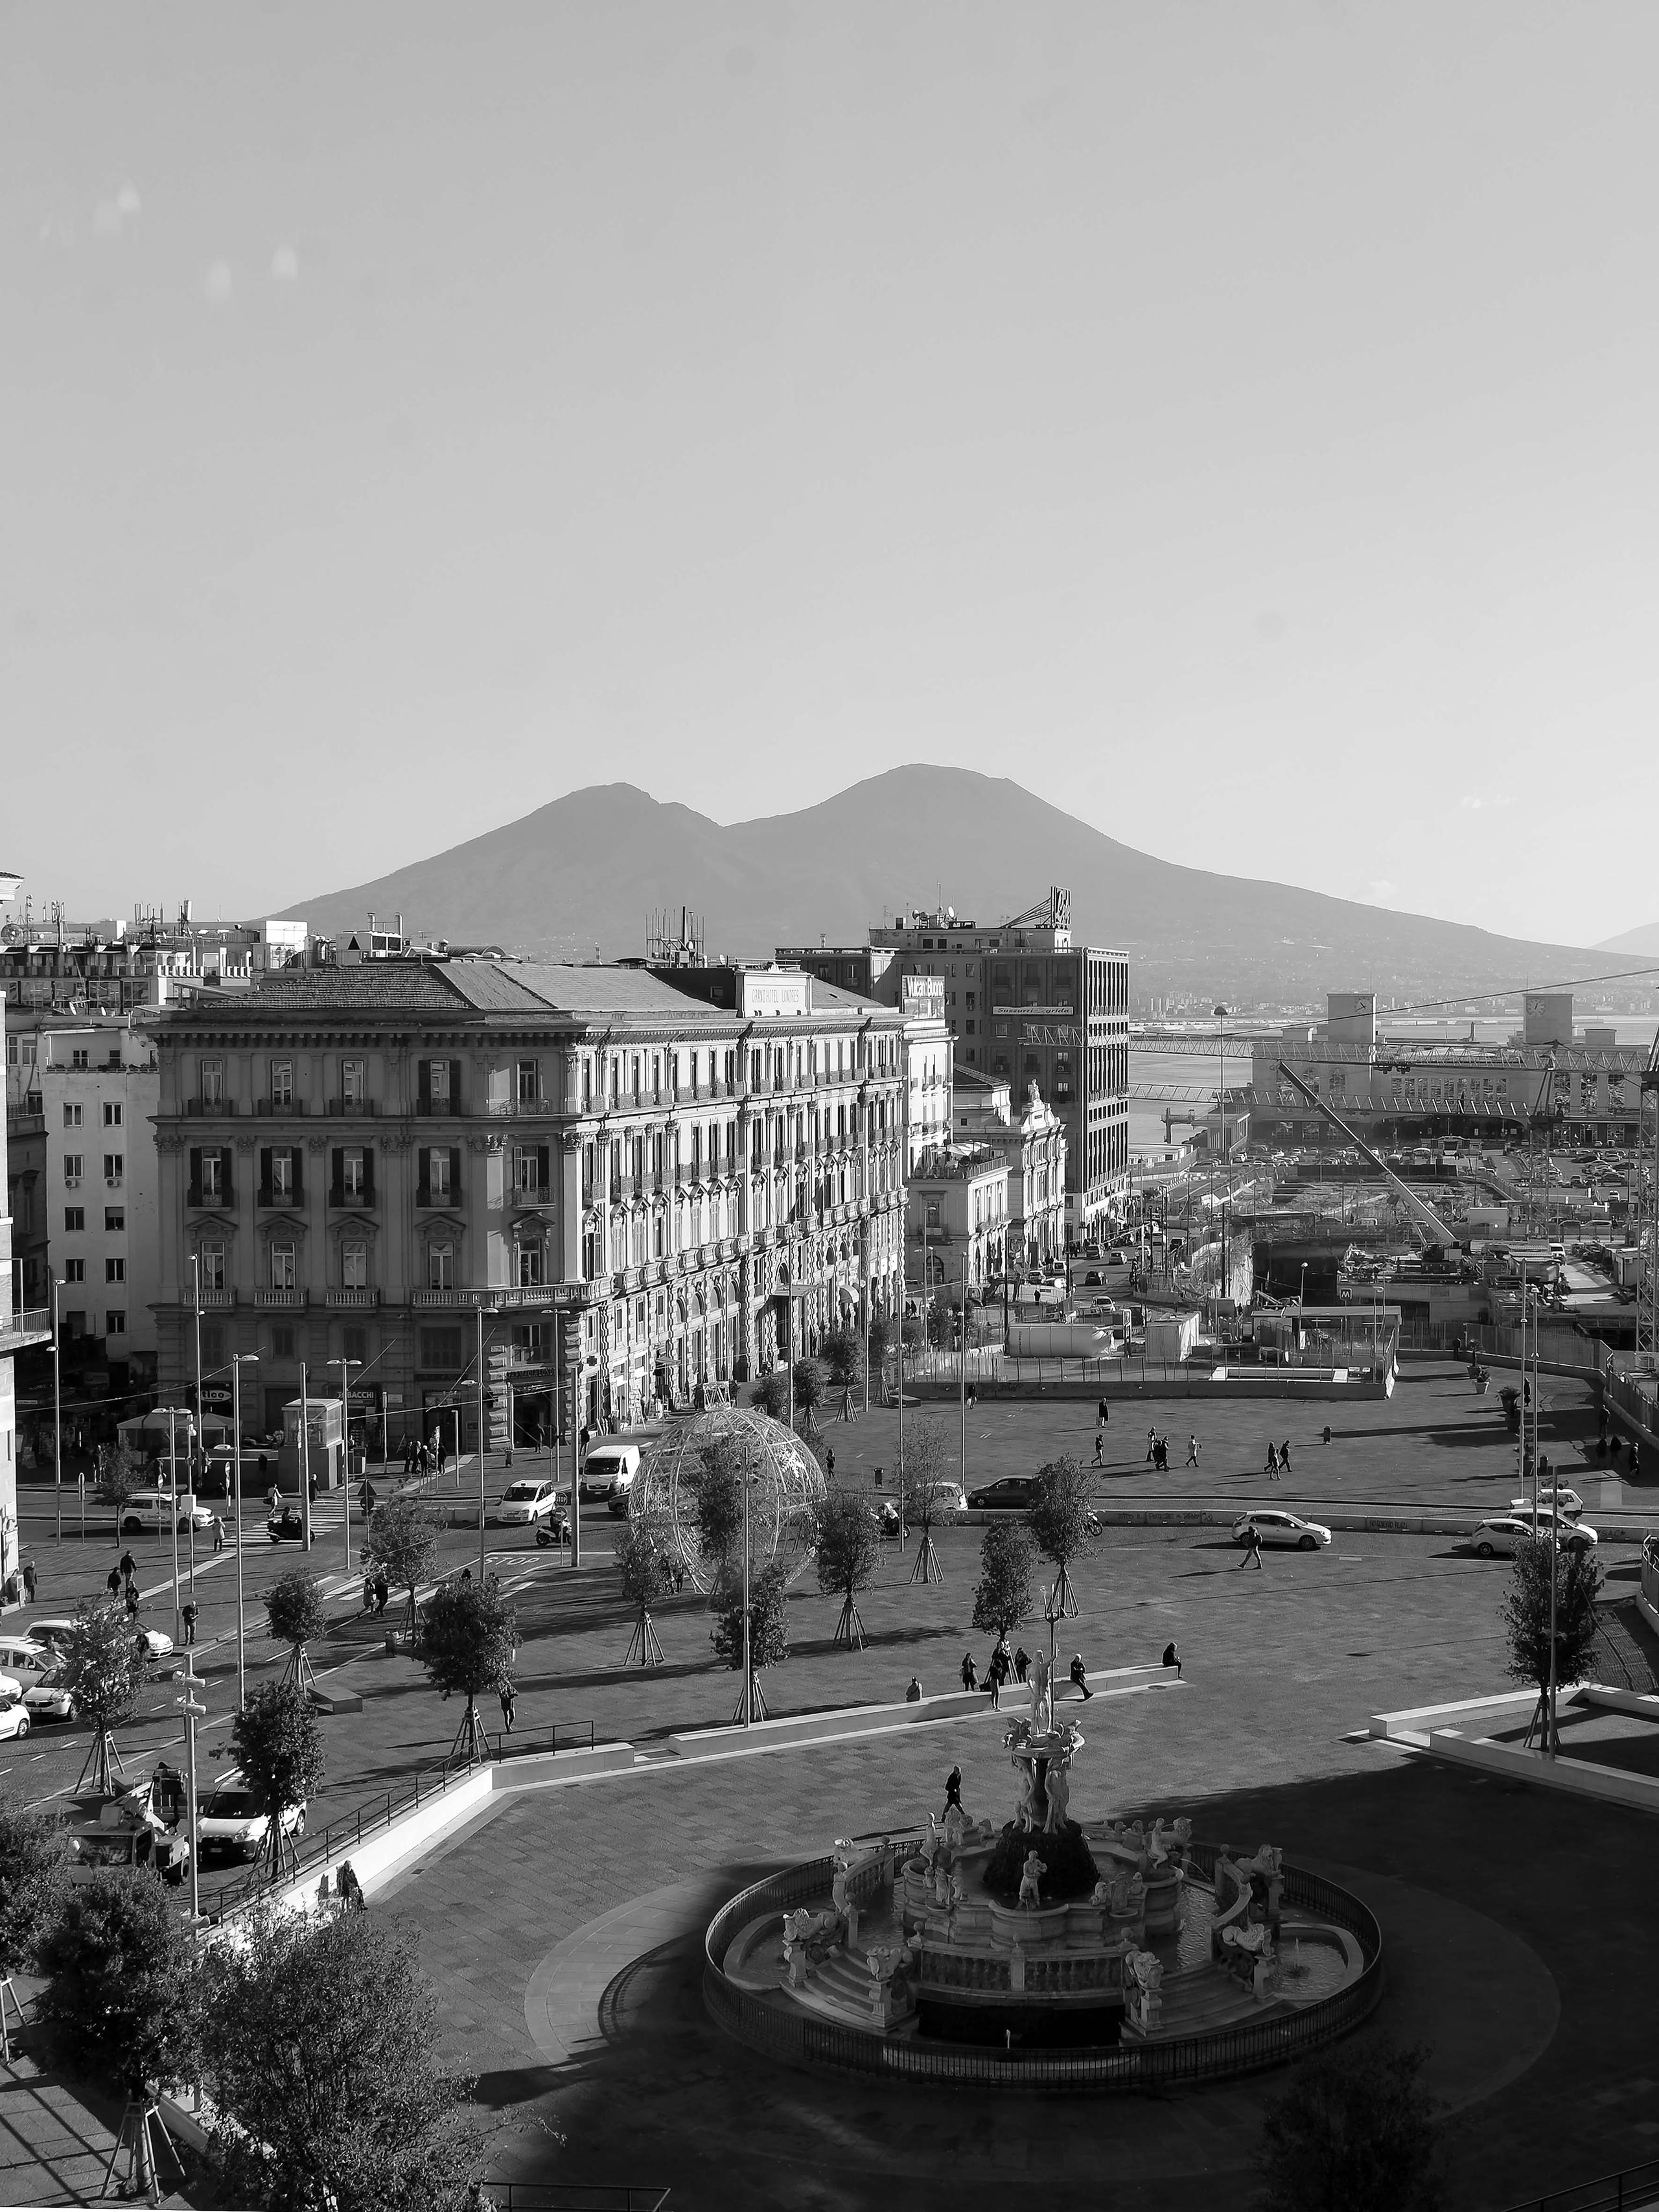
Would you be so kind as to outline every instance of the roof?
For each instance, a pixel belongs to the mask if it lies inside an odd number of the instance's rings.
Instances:
[[[964,1091],[981,1091],[988,1092],[1010,1089],[1010,1079],[1006,1077],[998,1078],[990,1076],[975,1067],[958,1063],[952,1070],[953,1088],[959,1092]]]
[[[895,1015],[898,1010],[867,995],[859,994],[813,975],[811,991],[811,1004],[813,1012],[874,1012]]]
[[[730,1027],[733,1016],[667,984],[648,969],[636,967],[518,963],[501,963],[500,973],[518,981],[542,1006],[582,1018],[617,1013],[653,1017],[683,1024],[689,1017],[697,1015],[722,1027]]]
[[[428,963],[375,962],[350,966],[280,970],[264,978],[248,993],[189,1010],[222,1021],[227,1014],[271,1011],[432,1011],[455,1014],[467,1001],[448,980],[449,969]]]

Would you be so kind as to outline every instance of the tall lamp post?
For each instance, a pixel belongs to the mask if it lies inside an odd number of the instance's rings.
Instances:
[[[155,1410],[166,1414],[168,1421],[170,1483],[169,1518],[172,1523],[173,1556],[173,1587],[175,1647],[179,1643],[182,1633],[179,1584],[179,1560],[178,1538],[179,1498],[177,1475],[177,1425],[181,1420],[185,1424],[187,1449],[193,1425],[190,1409],[169,1407]]]
[[[349,1475],[349,1376],[350,1370],[361,1368],[364,1363],[341,1358],[328,1364],[338,1368],[340,1375],[340,1396],[343,1460],[342,1489],[344,1571],[349,1574],[351,1567],[349,1519],[350,1486]]]
[[[481,1589],[484,1579],[486,1556],[486,1520],[485,1433],[486,1406],[484,1371],[484,1318],[486,1310],[481,1301],[475,1310],[477,1317],[477,1443],[479,1464],[478,1528],[479,1561],[478,1574]],[[459,1413],[457,1408],[457,1446],[459,1461]],[[488,1309],[492,1316],[499,1313],[500,1308]],[[573,1496],[573,1518],[576,1501]]]
[[[1222,1204],[1222,1262],[1220,1291],[1224,1301],[1229,1296],[1228,1237],[1228,1207],[1230,1177],[1225,1097],[1225,1021],[1228,1011],[1224,1005],[1217,1005],[1213,1011],[1220,1024],[1219,1036],[1220,1083],[1218,1101],[1223,1181]]]
[[[62,1455],[63,1446],[59,1340],[60,1318],[58,1297],[59,1282],[54,1276],[52,1279],[52,1300],[54,1420],[54,1466],[58,1542],[62,1542]]]
[[[232,1359],[234,1474],[235,1498],[237,1603],[238,1707],[246,1705],[246,1649],[242,1523],[241,1430],[240,1410],[240,1383],[241,1365],[259,1364],[258,1353],[234,1354]]]

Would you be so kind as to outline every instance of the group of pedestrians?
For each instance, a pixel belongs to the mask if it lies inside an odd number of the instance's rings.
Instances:
[[[436,1474],[441,1479],[451,1456],[442,1433],[440,1430],[432,1439],[405,1438],[402,1455],[402,1470],[405,1479]]]
[[[1265,1472],[1267,1480],[1278,1480],[1291,1468],[1291,1444],[1287,1438],[1281,1445],[1276,1447],[1270,1440],[1267,1449]]]
[[[369,1565],[365,1568],[363,1584],[363,1613],[377,1619],[385,1613],[389,1598],[389,1583],[384,1570]]]

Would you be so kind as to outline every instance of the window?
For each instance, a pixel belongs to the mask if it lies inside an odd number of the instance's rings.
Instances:
[[[224,1330],[219,1324],[204,1322],[201,1329],[201,1350],[204,1366],[210,1370],[224,1364]]]
[[[296,1278],[295,1248],[291,1243],[274,1243],[270,1247],[270,1287],[275,1291],[290,1291],[295,1289]]]
[[[66,1234],[76,1234],[84,1232],[85,1224],[84,1208],[78,1206],[67,1206],[64,1210],[64,1230]]]
[[[270,1333],[270,1348],[272,1358],[282,1361],[292,1361],[295,1355],[295,1332],[291,1325],[279,1324],[272,1327]]]
[[[125,1160],[122,1153],[110,1153],[103,1156],[105,1177],[107,1182],[119,1182],[124,1177]]]
[[[362,1289],[368,1286],[368,1246],[361,1243],[349,1243],[341,1247],[342,1285],[349,1289]]]
[[[362,1149],[348,1147],[343,1150],[342,1163],[342,1189],[348,1198],[362,1198],[366,1193],[365,1155]]]
[[[543,1279],[543,1249],[539,1243],[520,1245],[517,1249],[518,1265],[517,1279],[520,1287],[539,1287]]]
[[[104,1212],[104,1226],[106,1233],[125,1233],[125,1207],[106,1207]]]
[[[362,1103],[366,1097],[366,1062],[361,1059],[349,1058],[342,1060],[342,1097],[346,1103],[355,1105]]]
[[[344,1327],[342,1332],[343,1352],[346,1359],[361,1364],[367,1361],[368,1354],[368,1329],[358,1323]]]
[[[270,1193],[272,1202],[281,1202],[292,1198],[295,1194],[294,1157],[291,1149],[277,1149],[271,1152]]]
[[[432,1106],[436,1110],[447,1110],[451,1103],[451,1066],[447,1060],[428,1061],[428,1094]]]
[[[83,1109],[82,1103],[77,1101],[65,1101],[63,1107],[64,1125],[64,1128],[75,1128],[82,1126]]]
[[[106,1285],[125,1283],[125,1257],[106,1257],[105,1263],[105,1280]]]
[[[428,1153],[428,1192],[430,1201],[434,1204],[446,1203],[451,1196],[451,1157],[448,1148],[432,1148]]]
[[[293,1062],[287,1060],[272,1060],[270,1066],[270,1098],[274,1104],[286,1106],[293,1102]]]
[[[516,1071],[517,1084],[516,1096],[520,1103],[535,1103],[538,1096],[538,1063],[533,1060],[518,1061]]]
[[[217,1241],[202,1243],[198,1251],[200,1284],[203,1291],[222,1291],[224,1287],[224,1246]]]
[[[106,1310],[106,1334],[109,1336],[125,1335],[126,1326],[125,1310],[121,1309]]]
[[[68,1258],[64,1263],[64,1279],[66,1283],[80,1284],[85,1281],[85,1261],[82,1257]]]
[[[102,1103],[102,1126],[106,1128],[123,1126],[123,1106],[120,1101],[107,1100]]]
[[[200,1063],[200,1095],[204,1103],[218,1104],[222,1103],[224,1071],[222,1060],[204,1058]]]
[[[220,1202],[225,1189],[224,1154],[217,1149],[203,1152],[200,1161],[200,1192],[203,1201],[210,1204]]]
[[[453,1245],[449,1243],[434,1243],[428,1246],[428,1287],[432,1290],[446,1291],[453,1288]]]
[[[64,1161],[64,1180],[67,1187],[78,1187],[82,1176],[82,1156],[77,1153],[65,1153]]]
[[[74,1048],[71,1053],[70,1065],[72,1071],[87,1071],[89,1063],[88,1048]]]
[[[459,1327],[426,1327],[420,1330],[420,1364],[423,1369],[453,1372],[461,1367],[464,1360],[463,1332]]]

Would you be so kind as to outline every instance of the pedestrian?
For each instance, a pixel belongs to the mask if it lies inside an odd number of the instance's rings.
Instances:
[[[921,1702],[922,1698],[922,1692],[918,1677],[913,1674],[905,1694],[906,1702]]]
[[[312,1474],[308,1478],[308,1495],[310,1503],[315,1504],[319,1485],[317,1477]]]
[[[1182,1672],[1182,1661],[1177,1644],[1172,1639],[1164,1649],[1162,1660],[1163,1666],[1167,1668],[1173,1667],[1180,1676]]]
[[[960,1674],[963,1691],[971,1692],[977,1690],[978,1686],[975,1664],[970,1652],[965,1652],[961,1664]]]
[[[185,1646],[193,1646],[195,1642],[198,1610],[194,1600],[186,1600],[181,1608],[181,1619],[183,1623]]]
[[[1106,1426],[1109,1417],[1108,1403],[1103,1395],[1097,1402],[1097,1429],[1103,1429]]]
[[[499,1695],[504,1730],[508,1733],[513,1732],[516,1711],[515,1692],[510,1680],[501,1686]]]
[[[1291,1448],[1289,1440],[1285,1440],[1279,1449],[1279,1463],[1281,1473],[1291,1470]]]
[[[1081,1653],[1073,1654],[1069,1670],[1070,1680],[1081,1692],[1085,1700],[1090,1699],[1093,1694],[1086,1680],[1086,1670]]]
[[[1270,1442],[1268,1448],[1265,1471],[1269,1479],[1277,1479],[1279,1468],[1278,1455],[1276,1447]]]
[[[1167,1437],[1159,1436],[1155,1462],[1155,1467],[1158,1471],[1169,1472]]]
[[[1157,1438],[1155,1428],[1149,1427],[1147,1439],[1146,1463],[1155,1463],[1155,1456]]]
[[[273,1484],[267,1494],[266,1502],[269,1513],[275,1516],[280,1510],[282,1504],[282,1496],[279,1486]]]
[[[125,1583],[131,1583],[136,1580],[137,1565],[133,1553],[129,1548],[122,1555],[118,1564],[121,1577]]]
[[[1097,1429],[1096,1432],[1092,1465],[1096,1467],[1104,1467],[1103,1452],[1104,1437],[1103,1431]]]
[[[1248,1524],[1244,1540],[1245,1552],[1239,1564],[1240,1570],[1253,1561],[1258,1571],[1261,1571],[1261,1545],[1260,1534],[1253,1522]]]
[[[27,1603],[32,1606],[35,1603],[37,1586],[37,1571],[34,1561],[32,1558],[24,1562],[22,1569],[22,1581]]]
[[[374,1580],[372,1568],[366,1566],[363,1577],[362,1611],[366,1616],[372,1616],[374,1609]]]
[[[1026,1683],[1030,1659],[1025,1649],[1022,1646],[1017,1648],[1012,1657],[1016,1680],[1021,1684]]]
[[[973,1381],[969,1381],[966,1387],[966,1402],[968,1409],[971,1411],[975,1407],[976,1387]]]
[[[946,1795],[945,1809],[946,1814],[953,1805],[960,1811],[962,1808],[961,1790],[962,1772],[959,1765],[952,1767],[946,1778]]]
[[[383,1616],[386,1609],[389,1597],[389,1583],[385,1571],[381,1570],[376,1572],[374,1585],[375,1611],[376,1617]]]
[[[129,1583],[126,1588],[125,1597],[126,1610],[130,1620],[136,1619],[139,1607],[139,1597],[136,1585]]]
[[[1002,1678],[997,1654],[994,1650],[988,1662],[985,1672],[985,1685],[990,1693],[990,1704],[993,1710],[1000,1710],[1000,1695]]]
[[[471,1586],[472,1580],[472,1574],[470,1566],[464,1566],[461,1571],[459,1578],[461,1584],[465,1586]]]
[[[842,1417],[843,1422],[851,1423],[855,1418],[854,1410],[852,1392],[849,1385],[844,1385],[842,1392]]]
[[[827,1447],[825,1456],[825,1473],[828,1480],[833,1481],[835,1471],[835,1456],[833,1447]]]
[[[111,1598],[119,1598],[122,1589],[122,1579],[118,1568],[112,1568],[106,1578],[106,1589]]]
[[[362,1486],[361,1499],[361,1510],[365,1517],[372,1516],[377,1503],[377,1495],[371,1484],[366,1479]]]
[[[337,1886],[343,1910],[361,1911],[366,1909],[364,1898],[360,1881],[349,1860],[343,1861],[338,1875]]]
[[[1322,1441],[1324,1444],[1328,1445],[1332,1439],[1332,1430],[1328,1423],[1322,1429]]]
[[[1188,1449],[1185,1464],[1188,1467],[1197,1468],[1199,1462],[1200,1446],[1195,1434],[1189,1434]]]

